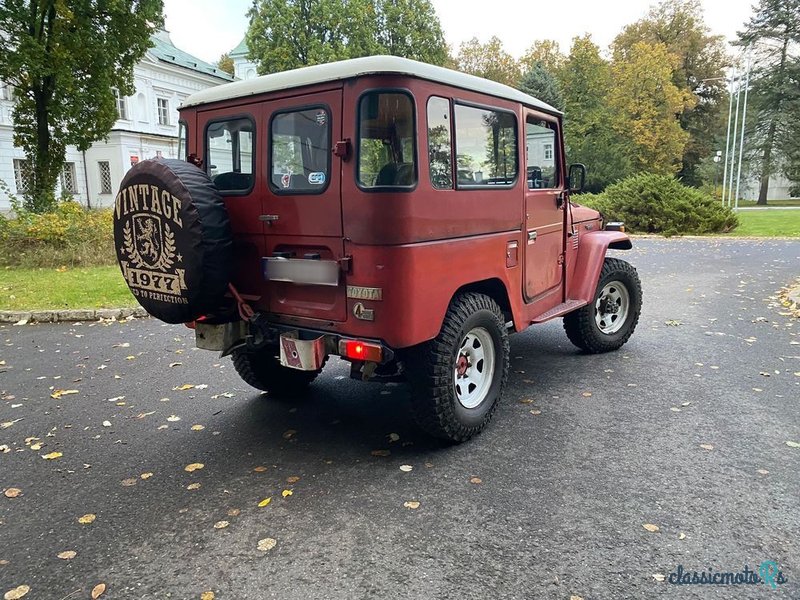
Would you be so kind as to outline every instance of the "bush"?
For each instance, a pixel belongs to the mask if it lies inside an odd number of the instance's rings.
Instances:
[[[647,174],[638,174],[611,185],[602,194],[583,194],[576,198],[578,202],[601,211],[607,221],[625,221],[627,231],[638,233],[659,233],[667,236],[678,235],[720,233],[731,231],[738,225],[738,218],[734,212],[709,195],[697,189],[685,186],[670,176]]]
[[[86,210],[75,202],[67,201],[58,204],[52,212],[36,214],[15,206],[16,218],[7,218],[0,215],[0,265],[31,268],[42,267],[46,268],[109,265],[115,262],[112,212],[108,210]]]

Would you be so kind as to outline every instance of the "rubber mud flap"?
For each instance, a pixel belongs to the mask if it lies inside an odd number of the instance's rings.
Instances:
[[[222,198],[207,174],[192,164],[177,159],[158,159],[139,162],[128,171],[121,184],[114,206],[114,233],[117,257],[127,285],[142,307],[151,315],[167,323],[184,323],[213,311],[220,306],[229,283],[233,252],[231,226]]]

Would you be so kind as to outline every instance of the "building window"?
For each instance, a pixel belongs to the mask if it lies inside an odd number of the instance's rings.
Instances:
[[[98,164],[99,169],[100,189],[100,194],[112,194],[112,186],[110,164],[108,161],[99,161]]]
[[[0,81],[0,100],[8,101],[12,99],[11,86],[4,82]]]
[[[254,168],[255,164],[254,147],[254,134],[255,128],[253,122],[248,117],[214,122],[208,125],[206,130],[207,166],[208,172],[219,191],[223,193],[248,193],[254,185]]]
[[[552,160],[553,158],[553,151],[552,144],[545,144],[544,149],[544,159],[547,160]]]
[[[441,189],[452,189],[453,185],[452,176],[452,160],[450,110],[450,100],[440,97],[433,96],[429,99],[427,107],[428,129],[428,150],[431,182],[434,188]]]
[[[321,193],[328,187],[330,154],[330,114],[323,107],[283,112],[275,115],[272,120],[270,133],[271,159],[271,189],[278,194],[309,193]]]
[[[455,128],[458,187],[483,186],[511,186],[516,179],[518,168],[516,119],[513,113],[496,110],[491,110],[455,104]]]
[[[119,119],[124,120],[128,119],[126,102],[126,98],[120,95],[119,91],[116,89],[112,89],[116,102],[117,110]]]
[[[359,129],[357,182],[363,188],[392,187],[403,187],[410,188],[417,183],[415,156],[416,149],[414,111],[411,98],[404,93],[382,92],[369,92],[362,96],[359,105]]]
[[[164,98],[157,98],[158,119],[159,125],[170,125],[169,112],[169,103],[168,99]]]
[[[24,194],[29,192],[32,187],[32,172],[30,168],[30,164],[27,160],[21,159],[14,159],[13,161],[15,182],[17,193]]]
[[[70,193],[77,193],[78,191],[76,183],[76,177],[75,162],[65,162],[60,178],[61,187],[62,191]]]

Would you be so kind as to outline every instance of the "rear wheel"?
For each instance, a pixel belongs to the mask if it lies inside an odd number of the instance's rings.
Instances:
[[[304,394],[309,386],[321,371],[304,371],[283,367],[280,363],[278,347],[268,347],[263,349],[255,351],[244,349],[234,350],[232,358],[234,367],[242,379],[251,386],[278,396],[296,397]]]
[[[641,309],[642,293],[640,280],[634,267],[625,261],[613,258],[606,258],[599,279],[597,288],[593,302],[565,316],[563,322],[568,337],[573,344],[589,353],[600,353],[616,350],[626,343],[637,325]]]
[[[447,311],[441,331],[435,339],[408,350],[406,356],[408,375],[413,391],[412,406],[415,419],[422,429],[434,436],[456,442],[465,441],[478,433],[487,425],[493,414],[506,384],[509,360],[509,342],[502,311],[495,301],[482,294],[468,293],[455,297]]]

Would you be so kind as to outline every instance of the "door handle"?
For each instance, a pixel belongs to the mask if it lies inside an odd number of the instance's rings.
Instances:
[[[531,230],[533,231],[528,231],[527,236],[528,242],[532,242],[536,240],[538,235],[536,230]]]
[[[279,215],[271,215],[267,214],[269,215],[260,215],[259,218],[260,221],[265,222],[270,225],[275,222],[279,221]]]

